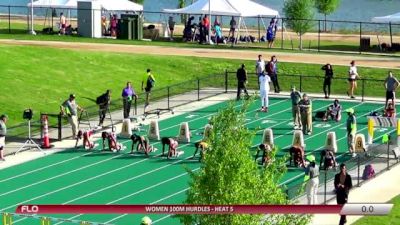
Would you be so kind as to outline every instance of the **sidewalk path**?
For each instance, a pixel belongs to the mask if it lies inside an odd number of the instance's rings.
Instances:
[[[352,189],[349,195],[349,203],[386,203],[399,194],[400,175],[400,164],[383,173],[371,180],[363,184],[361,187]],[[339,220],[339,215],[324,215],[315,215],[313,219],[313,225],[334,225],[338,224]],[[348,216],[347,218],[348,224],[352,224],[357,220],[361,218],[361,216]],[[336,200],[330,202],[327,204],[336,204]]]

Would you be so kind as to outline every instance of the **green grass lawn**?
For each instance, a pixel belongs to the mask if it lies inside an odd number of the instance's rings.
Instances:
[[[355,222],[353,225],[396,225],[400,224],[400,195],[391,200],[390,202],[394,204],[394,207],[392,209],[390,214],[385,216],[366,216]]]
[[[93,100],[107,89],[113,90],[114,99],[119,98],[121,91],[127,81],[132,81],[136,90],[141,93],[139,89],[142,77],[147,68],[152,68],[157,80],[156,89],[169,85],[196,78],[218,73],[222,74],[225,69],[236,72],[237,66],[244,62],[242,60],[214,59],[189,57],[142,55],[122,53],[110,53],[59,49],[42,47],[0,45],[0,69],[2,89],[2,95],[0,95],[0,113],[7,113],[10,118],[9,126],[22,122],[22,112],[25,108],[32,107],[38,119],[39,112],[57,113],[61,102],[67,98],[70,93],[75,93],[79,104],[83,106],[94,105]],[[292,63],[283,63],[279,63],[279,74],[322,75],[321,65]],[[368,68],[359,68],[359,72],[364,77],[383,79],[387,75],[387,70]],[[321,92],[321,80],[308,78],[302,81],[307,92]],[[336,77],[345,77],[347,73],[347,67],[335,66]],[[292,82],[297,82],[297,78],[280,81],[287,91]],[[340,81],[335,88],[341,93],[345,93],[346,85]],[[381,88],[377,89],[371,88],[369,95],[382,95]],[[248,66],[252,73],[254,61],[244,61]],[[235,75],[231,74],[231,87],[235,85]],[[373,84],[382,87],[381,83]]]
[[[9,34],[8,25],[0,23],[0,39],[32,40],[47,41],[85,42],[94,43],[120,44],[133,45],[141,45],[162,46],[188,48],[203,48],[224,49],[247,50],[263,50],[267,49],[267,43],[241,43],[232,48],[230,44],[224,45],[199,45],[197,42],[193,43],[182,42],[182,37],[176,37],[174,41],[163,40],[163,39],[152,41],[123,40],[107,39],[97,39],[74,36],[42,35],[40,34],[36,36],[28,35],[26,29],[27,29],[25,24],[12,24],[11,34]],[[282,41],[279,33],[279,36],[276,41],[273,49],[274,51],[293,52],[298,52],[307,53],[307,50],[313,50],[308,53],[315,53],[318,49],[318,40],[309,40],[305,39],[303,42],[303,51],[299,50],[300,43],[298,37],[292,37],[292,41],[286,36],[284,41]],[[325,39],[321,39],[320,44],[320,50],[339,51],[347,52],[350,54],[359,53],[359,42],[330,40]],[[43,26],[36,25],[35,28],[39,34]],[[377,48],[371,48],[370,52],[380,53]],[[386,56],[399,56],[395,53],[392,53]],[[336,54],[338,53],[330,52],[332,54]]]

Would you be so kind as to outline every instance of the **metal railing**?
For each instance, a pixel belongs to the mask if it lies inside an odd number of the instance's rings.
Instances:
[[[199,78],[194,79],[164,87],[158,88],[156,87],[151,93],[150,97],[152,103],[157,101],[157,107],[163,109],[172,109],[180,106],[224,93],[227,91],[226,83],[226,75],[222,73],[220,74],[214,74]],[[67,118],[59,113],[40,113],[40,115],[44,114],[49,116],[49,122],[48,120],[50,138],[60,140],[69,137],[64,134],[67,123]],[[23,139],[27,137],[28,133],[27,126],[27,122],[22,123],[8,128],[7,141]],[[85,113],[84,120],[89,119],[95,121],[99,114],[99,106],[94,104],[92,105],[84,105]],[[43,124],[42,124],[40,119],[34,119],[31,123],[33,137],[37,138],[41,137]],[[111,114],[123,109],[122,98],[117,99],[113,99],[109,107]],[[145,97],[140,96],[132,105],[135,116],[144,111],[138,106],[144,106]],[[122,117],[122,112],[120,116]]]
[[[380,23],[357,21],[335,20],[320,20],[316,19],[310,20],[302,19],[278,18],[278,25],[279,29],[275,35],[275,41],[274,48],[300,50],[327,51],[338,51],[362,53],[365,52],[383,52],[388,53],[400,51],[400,24],[394,23]],[[0,5],[0,33],[17,34],[24,34],[30,28],[30,9],[26,6]],[[57,23],[59,14],[63,12],[65,16],[70,15],[70,19],[72,27],[77,27],[77,15],[78,9],[56,8],[45,8],[35,7],[34,11],[36,20],[35,29],[38,32],[42,32],[44,28],[51,28],[55,31],[58,31]],[[266,34],[266,27],[271,17],[254,17],[245,19],[247,26],[242,28],[241,36],[253,36],[259,43]],[[176,35],[181,34],[180,29],[183,29],[184,22],[181,18],[188,18],[188,16],[174,15],[163,12],[143,11],[144,22],[157,24],[161,23],[166,24],[168,16],[172,16],[177,23]],[[286,24],[291,21],[295,21],[298,23],[306,22],[312,24],[312,28],[300,37],[297,33],[289,29]],[[226,34],[229,27],[230,16],[217,16]],[[111,13],[121,14],[138,12],[120,11],[114,11]],[[102,14],[106,16],[108,21],[111,12],[102,11]],[[266,43],[265,45],[253,45],[257,47],[267,47]],[[197,23],[197,14],[196,19],[192,22]],[[300,48],[300,42],[302,42],[302,48]]]
[[[168,86],[154,89],[151,94],[151,102],[158,101],[159,108],[170,109],[192,102],[197,101],[226,92],[231,92],[236,90],[237,84],[236,72],[225,71],[225,73],[208,75],[208,76],[191,80]],[[282,91],[290,91],[291,86],[295,85],[298,90],[309,93],[321,93],[323,84],[323,76],[300,75],[278,74]],[[358,100],[364,101],[369,97],[374,97],[385,96],[385,91],[383,87],[384,80],[362,78],[357,82],[362,83],[355,93]],[[49,128],[58,130],[57,135],[50,138],[59,140],[63,139],[62,126],[67,124],[67,120],[58,113],[42,113],[49,115]],[[8,128],[8,140],[23,138],[27,137],[27,123],[22,123]],[[331,94],[340,95],[346,95],[347,89],[347,78],[337,77],[332,81],[331,90]],[[248,88],[258,90],[258,79],[255,73],[248,73]],[[89,118],[95,118],[98,114],[98,106],[96,104],[83,106],[88,114]],[[122,99],[116,99],[111,102],[109,109],[112,112],[122,109]],[[39,119],[32,121],[32,134],[39,134],[41,130],[42,125]],[[133,105],[136,115],[140,110],[138,106],[144,105],[144,98],[140,97]],[[271,89],[273,92],[273,86],[271,83]],[[54,135],[54,131],[49,133]]]
[[[389,170],[400,162],[398,153],[395,154],[393,145],[386,144],[382,144],[383,148],[376,147],[371,150],[364,153],[360,153],[355,157],[353,159],[349,153],[343,153],[336,156],[338,163],[345,163],[348,172],[352,178],[353,187],[360,187],[365,182]],[[336,174],[340,172],[338,166],[332,169],[324,170],[320,168],[319,184],[320,190],[318,191],[319,203],[325,204],[336,197],[333,181]],[[305,195],[305,188],[307,181],[304,181],[304,175],[300,175],[295,179],[284,183],[280,186],[284,189],[288,199],[297,199],[300,197]],[[367,165],[373,165],[375,173],[374,177],[367,179],[363,178],[363,171]]]

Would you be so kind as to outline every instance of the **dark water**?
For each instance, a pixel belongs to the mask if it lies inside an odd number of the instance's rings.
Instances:
[[[382,16],[399,12],[400,10],[400,0],[341,0],[341,4],[336,12],[329,16],[328,19],[337,20],[366,21],[365,22],[370,21],[372,17],[378,16]],[[177,8],[178,0],[145,0],[144,7],[145,11],[160,12],[164,8]],[[282,14],[282,9],[284,0],[253,0],[257,2],[277,10]],[[30,0],[0,0],[0,5],[12,5],[25,6]],[[159,21],[161,17],[159,13],[145,13],[146,20],[154,22]],[[11,13],[26,13],[26,8],[13,8]],[[0,12],[6,12],[8,8],[0,7]],[[320,14],[316,14],[316,18],[321,19],[324,17]],[[255,22],[250,20],[248,23],[249,25]],[[192,0],[187,0],[188,4]]]

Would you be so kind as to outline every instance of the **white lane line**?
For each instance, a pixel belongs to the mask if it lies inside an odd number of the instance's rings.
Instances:
[[[27,172],[8,178],[1,180],[0,179],[0,183],[4,182],[23,176],[30,174],[58,165],[72,160],[77,159],[84,156],[95,153],[93,150],[92,152],[86,153],[83,155],[77,156],[73,158],[59,162],[48,165],[44,167],[43,167]],[[188,122],[192,122],[215,114],[206,114],[206,115],[187,121]],[[163,129],[160,129],[160,132],[180,126],[179,122],[178,124],[167,127]],[[284,99],[280,100],[271,104],[272,105],[274,105],[279,104],[288,100],[289,99]],[[130,141],[131,140],[127,140],[120,143],[122,143],[122,144]],[[236,105],[235,108],[242,106],[242,104],[238,104],[240,105]],[[258,110],[253,110],[249,112],[247,113],[250,113]],[[110,161],[112,159],[111,157]],[[160,142],[155,142],[158,143]]]
[[[186,188],[182,190],[174,193],[158,200],[154,202],[150,203],[150,205],[153,205],[165,200],[173,197],[187,191],[188,190],[190,189],[188,188]],[[110,220],[104,223],[106,223],[107,224],[117,220],[123,217],[129,215],[127,214],[123,214]],[[154,222],[153,223],[154,225]]]
[[[107,174],[102,174],[104,175],[99,175],[95,177],[90,178],[87,180],[79,182],[57,190],[50,192],[41,196],[35,197],[35,198],[24,201],[25,202],[31,201],[48,195],[65,189],[70,187],[75,186],[79,184],[84,183],[87,181],[100,177]],[[285,111],[287,111],[290,109],[286,109],[286,110],[278,112],[271,114],[267,114],[266,117],[258,119],[254,121],[247,123],[248,124],[252,124],[250,123],[256,122],[263,119],[267,118],[276,114],[279,114]],[[8,207],[8,208],[0,209],[0,211],[2,211],[11,207],[13,207],[23,203],[22,201],[22,203],[18,203],[15,205]],[[276,104],[288,100],[286,99],[276,102]],[[188,145],[192,143],[189,143],[187,144],[180,147],[183,147]],[[183,160],[180,160],[176,162],[179,162]],[[172,164],[170,164],[166,166],[170,166]],[[252,111],[251,111],[247,113],[254,112]],[[113,172],[111,171],[110,171],[106,173]],[[192,157],[188,157],[186,159],[190,158]],[[149,159],[145,159],[143,160],[147,160]],[[130,165],[125,166],[126,167]],[[258,110],[253,110],[256,111]],[[14,222],[15,223],[18,221]],[[326,107],[325,105],[324,107]],[[142,159],[141,161],[143,161]]]
[[[161,218],[154,221],[153,222],[152,224],[154,224],[172,216],[172,214],[169,214]],[[284,182],[278,185],[283,185],[290,182],[291,181],[300,177],[304,175],[301,174]],[[343,137],[337,140],[338,141],[342,139],[346,137]],[[124,217],[120,215],[118,219]],[[365,129],[367,128],[363,128],[361,129],[360,130],[360,131]],[[341,156],[345,154],[346,153],[339,155]],[[115,219],[110,220],[113,221],[115,221]],[[291,145],[287,146],[285,147],[291,147],[289,146]],[[313,153],[311,152],[307,154]],[[354,108],[357,107],[356,105]],[[366,115],[365,113],[364,115]],[[319,135],[318,133],[317,135]],[[319,149],[321,149],[320,147]],[[315,151],[317,151],[316,149]]]
[[[154,188],[171,181],[175,180],[188,174],[189,173],[185,172],[173,177],[158,183],[140,190],[141,191],[138,191],[113,201],[107,203],[106,205],[108,205],[112,204],[116,202],[132,196],[137,195],[141,193]],[[69,218],[70,219],[74,219],[80,216],[85,215],[83,214],[79,214]],[[184,191],[179,191],[181,192],[175,193],[169,197],[165,197],[162,199],[167,199]],[[123,217],[124,216],[128,215],[129,214],[124,214],[117,217],[119,217],[118,219]],[[107,223],[108,223],[114,220],[118,220],[115,218],[110,221],[106,222]],[[201,168],[197,168],[192,171],[196,171],[200,169]],[[62,223],[64,222],[60,222],[55,224],[53,225],[57,225]],[[151,203],[154,204],[160,201],[160,200],[155,201],[157,202]],[[188,188],[184,189],[187,190]]]
[[[286,123],[292,119],[290,119],[276,124],[273,126],[271,126],[271,128],[277,126],[281,124]],[[324,108],[326,108],[326,105],[325,105],[321,107],[317,109],[315,110],[318,110]],[[121,215],[119,216],[117,217],[120,218],[124,217],[125,216]],[[253,121],[254,122],[259,121],[257,120],[265,119],[263,118]],[[278,137],[274,139],[276,139],[285,135],[281,135]],[[123,199],[127,198],[128,197],[130,196],[126,196],[122,198]],[[121,200],[122,199],[117,199],[116,201],[115,199],[115,202]],[[280,112],[279,113],[285,112],[283,111],[287,111],[289,110],[285,110]],[[276,113],[272,114],[268,116],[271,116],[275,114],[278,114]],[[201,168],[195,168],[197,169],[193,170],[194,171],[199,169]],[[252,123],[251,121],[250,123],[246,123],[248,124]],[[112,220],[116,220],[115,218]],[[129,214],[124,214],[127,215]],[[69,219],[71,219],[70,217]]]

